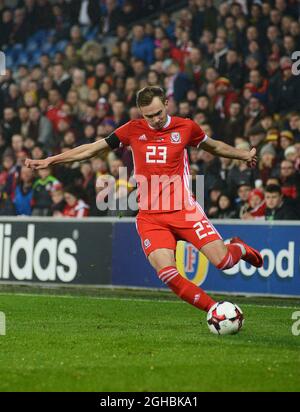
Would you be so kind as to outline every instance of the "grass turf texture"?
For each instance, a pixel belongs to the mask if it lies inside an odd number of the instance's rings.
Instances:
[[[233,301],[242,306],[246,320],[244,328],[237,336],[212,336],[207,327],[205,314],[165,292],[148,292],[142,291],[86,289],[82,290],[66,289],[42,289],[2,287],[0,291],[0,310],[6,313],[7,335],[0,337],[0,391],[204,391],[300,391],[300,336],[292,336],[292,314],[297,308],[299,301],[289,300],[231,297],[215,297]],[[35,296],[27,292],[38,292]]]

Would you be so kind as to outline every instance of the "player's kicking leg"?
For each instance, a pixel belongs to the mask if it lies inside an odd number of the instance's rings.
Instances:
[[[225,244],[221,236],[213,225],[209,220],[199,205],[198,203],[193,212],[194,213],[183,211],[177,214],[178,218],[172,225],[178,238],[183,239],[191,243],[199,250],[204,253],[209,260],[220,270],[225,270],[231,268],[242,259],[256,267],[261,267],[263,264],[263,260],[261,254],[256,250],[237,237],[232,238],[228,244]]]
[[[235,237],[230,240],[229,244],[225,244],[222,240],[217,240],[206,244],[201,248],[201,252],[203,252],[210,262],[214,264],[218,269],[223,270],[229,269],[231,268],[240,261],[240,259],[244,260],[256,267],[261,267],[263,264],[263,260],[261,254],[256,250],[244,242],[238,237]]]
[[[208,220],[204,213],[196,214],[196,220],[192,221],[186,220],[185,211],[178,211],[176,215],[172,214],[172,231],[170,228],[170,224],[168,216],[150,217],[152,218],[138,216],[137,221],[137,229],[141,239],[144,252],[160,278],[170,289],[182,299],[196,307],[207,312],[216,302],[210,297],[199,287],[181,276],[177,269],[175,258],[176,243],[177,239],[185,239],[191,243],[205,254],[212,264],[221,270],[229,269],[235,265],[240,259],[244,259],[253,264],[261,265],[260,261],[254,261],[254,255],[258,259],[259,252],[255,251],[239,239],[233,239],[229,245],[225,245],[220,235]]]
[[[166,284],[175,294],[185,301],[198,308],[207,312],[216,302],[202,289],[183,277],[178,271],[176,266],[174,245],[170,243],[170,249],[166,248],[159,248],[151,252],[148,257],[150,263],[156,271],[160,280]],[[262,259],[259,252],[247,245],[238,238],[232,238],[230,245],[225,245],[222,239],[214,240],[204,245],[201,250],[211,263],[221,270],[225,270],[231,268],[242,259],[258,267],[262,265]]]
[[[261,267],[263,263],[263,260],[259,252],[248,245],[239,238],[234,238],[226,245],[216,229],[206,216],[201,207],[197,205],[191,214],[185,210],[177,212],[174,216],[171,224],[172,230],[177,239],[182,239],[191,243],[206,256],[211,263],[221,270],[225,270],[231,268],[242,259],[257,267]]]
[[[263,264],[263,260],[261,254],[255,249],[248,245],[242,240],[238,237],[234,237],[230,240],[230,244],[236,244],[240,246],[242,251],[242,259],[246,261],[252,265],[256,267],[261,267]]]
[[[156,271],[159,277],[178,297],[196,307],[207,312],[216,302],[199,287],[188,280],[181,276],[177,269],[174,255],[175,253],[174,249],[159,248],[149,254],[149,261]]]
[[[183,300],[200,309],[208,311],[216,302],[211,298],[200,288],[188,280],[182,277],[176,268],[175,253],[177,240],[175,235],[168,226],[168,213],[165,217],[161,214],[148,216],[139,213],[136,224],[137,230],[141,239],[142,248],[150,263],[156,271],[159,278],[163,282],[178,296]]]

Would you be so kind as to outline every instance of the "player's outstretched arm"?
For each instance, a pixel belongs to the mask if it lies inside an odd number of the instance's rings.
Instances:
[[[37,169],[41,169],[46,168],[52,165],[63,163],[67,163],[77,161],[79,161],[90,158],[94,156],[100,152],[105,149],[110,148],[105,139],[103,139],[89,144],[85,144],[72,149],[60,154],[43,159],[39,160],[27,159],[25,160],[25,164],[28,168]]]
[[[200,148],[217,156],[234,159],[242,160],[246,162],[249,167],[255,167],[257,162],[256,148],[253,148],[249,151],[236,148],[225,143],[208,137],[202,144],[201,142]]]

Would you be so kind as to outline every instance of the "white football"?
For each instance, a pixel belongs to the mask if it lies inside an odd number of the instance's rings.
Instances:
[[[207,314],[207,321],[208,327],[211,332],[215,334],[223,335],[230,334],[234,334],[238,332],[242,327],[244,323],[244,318],[242,310],[235,304],[228,302],[224,301],[222,302],[218,302],[210,308]]]

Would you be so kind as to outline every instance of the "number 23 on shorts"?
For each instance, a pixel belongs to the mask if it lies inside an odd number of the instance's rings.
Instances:
[[[215,229],[211,226],[207,220],[203,220],[195,223],[193,226],[198,237],[201,240],[208,236],[213,235],[217,234],[216,233]]]

